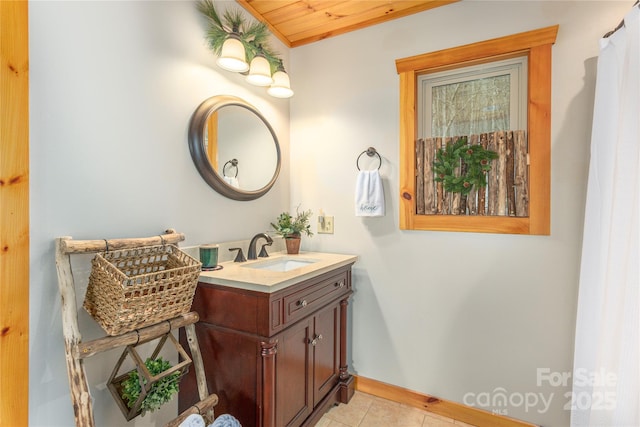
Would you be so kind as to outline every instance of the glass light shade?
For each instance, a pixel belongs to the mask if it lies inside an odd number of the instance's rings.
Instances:
[[[273,74],[273,82],[267,91],[269,95],[279,98],[288,98],[293,96],[293,92],[290,87],[290,81],[289,77],[286,72],[279,70]]]
[[[236,72],[244,72],[248,70],[249,66],[245,60],[245,50],[243,45],[236,35],[230,34],[223,44],[220,56],[219,57],[216,62],[218,66],[226,70]]]
[[[271,70],[270,65],[266,58],[258,53],[251,61],[249,74],[247,75],[246,80],[251,84],[258,86],[267,86],[274,82],[271,76]]]

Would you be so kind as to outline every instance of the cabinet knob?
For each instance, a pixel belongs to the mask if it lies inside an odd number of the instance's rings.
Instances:
[[[313,346],[315,346],[317,345],[319,341],[323,339],[323,336],[320,334],[316,334],[313,339],[309,339],[308,342],[310,344]]]
[[[305,300],[301,300],[300,302],[299,300],[297,304],[302,307],[306,307],[308,304],[309,303]]]

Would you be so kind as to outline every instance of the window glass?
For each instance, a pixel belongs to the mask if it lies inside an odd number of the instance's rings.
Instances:
[[[526,64],[526,57],[513,59],[437,73],[423,75],[419,77],[419,132],[420,137],[448,137],[477,134],[501,130],[512,130],[521,129],[526,123],[526,73],[522,71]]]

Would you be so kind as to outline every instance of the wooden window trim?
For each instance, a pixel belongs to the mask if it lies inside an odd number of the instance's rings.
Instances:
[[[400,83],[400,228],[408,230],[429,230],[544,235],[550,235],[550,173],[551,131],[550,127],[551,111],[551,48],[555,42],[559,25],[549,27],[411,57],[395,60]],[[525,55],[528,56],[528,107],[527,132],[529,143],[529,217],[488,216],[416,215],[415,196],[415,141],[417,137],[417,75]]]

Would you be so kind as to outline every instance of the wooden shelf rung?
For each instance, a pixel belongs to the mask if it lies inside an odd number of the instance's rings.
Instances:
[[[162,322],[117,336],[107,336],[86,342],[81,342],[76,345],[73,351],[74,358],[79,359],[87,358],[99,353],[123,346],[147,342],[166,334],[172,330],[196,323],[199,319],[197,312],[190,312]]]
[[[185,240],[184,234],[175,232],[175,230],[169,229],[163,234],[150,237],[140,238],[107,239],[91,240],[75,240],[70,237],[65,237],[61,238],[61,245],[62,253],[67,254],[92,253],[108,250],[117,250],[164,244],[173,244]]]
[[[189,415],[196,414],[204,415],[208,411],[214,407],[218,402],[218,397],[216,394],[212,394],[207,397],[184,411],[176,418],[170,422],[165,425],[165,427],[175,427],[180,425]],[[209,422],[213,422],[210,419]]]

